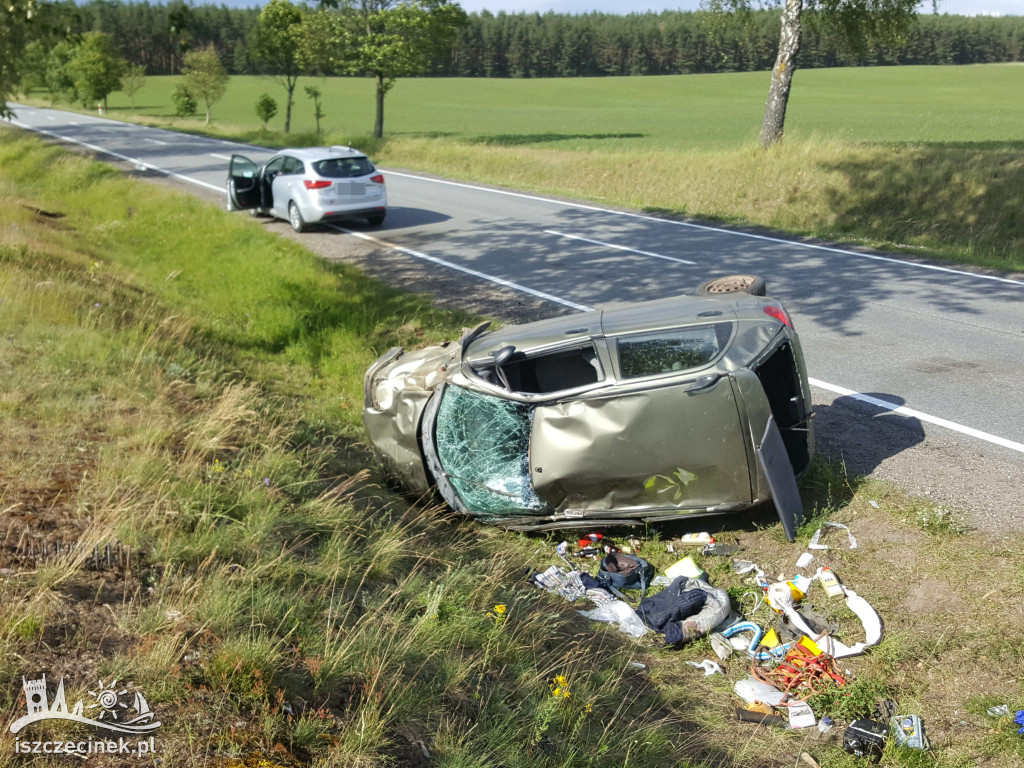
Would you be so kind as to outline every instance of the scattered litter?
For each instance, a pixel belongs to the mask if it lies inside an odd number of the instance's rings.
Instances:
[[[811,707],[805,702],[801,702],[787,707],[790,728],[795,729],[814,727],[817,722]]]
[[[734,573],[741,575],[758,570],[758,568],[756,564],[750,561],[742,560],[734,560],[732,565]]]
[[[727,638],[720,632],[714,632],[709,637],[712,648],[718,658],[723,661],[729,658],[735,650]]]
[[[702,556],[730,556],[742,550],[742,547],[735,545],[724,545],[718,542],[705,545],[702,551]]]
[[[671,554],[676,552],[675,547],[672,543],[668,543],[666,546],[666,552]]]
[[[928,749],[928,743],[924,731],[922,722],[918,714],[899,717],[893,717],[891,721],[891,735],[894,741],[898,746],[920,750]]]
[[[845,591],[834,572],[826,566],[819,569],[816,576],[828,597],[839,597],[844,595]]]
[[[705,575],[705,573],[695,562],[692,557],[689,556],[679,561],[666,569],[665,573],[670,579],[674,579],[680,576],[697,579]]]
[[[728,628],[722,633],[724,637],[728,639],[740,634],[752,633],[752,637],[749,641],[745,641],[745,648],[752,657],[756,653],[757,646],[761,644],[762,628],[758,625],[752,622],[740,622]]]
[[[580,615],[592,620],[617,624],[620,631],[635,638],[641,638],[649,631],[635,611],[625,602],[618,599],[589,611],[577,611]]]
[[[818,723],[818,729],[820,733],[825,734],[830,732],[833,728],[833,724],[832,719],[828,716],[824,716]]]
[[[671,584],[674,579],[671,578],[665,575],[657,575],[651,582],[651,586],[667,586]]]
[[[762,709],[760,705],[755,704],[745,708],[736,708],[735,712],[737,720],[744,722],[751,722],[762,725],[770,725],[784,728],[788,726],[785,719],[779,716],[774,714],[772,708],[767,706]]]
[[[869,504],[874,508],[879,510],[880,506],[877,501],[871,500],[869,500]]]
[[[759,701],[772,706],[777,706],[783,701],[784,693],[775,687],[769,684],[748,676],[734,684],[734,692],[748,704]]]
[[[647,665],[639,662],[632,661],[628,663],[629,667],[636,669],[647,669]]]
[[[859,757],[865,757],[876,763],[881,759],[887,737],[888,730],[884,723],[863,719],[853,721],[847,728],[844,734],[843,743],[845,751]]]
[[[645,592],[647,586],[653,578],[655,570],[653,566],[644,559],[634,555],[619,553],[609,553],[602,559],[597,576],[598,581],[610,587],[620,589],[631,589],[638,588]]]
[[[703,545],[716,544],[716,539],[707,532],[706,532],[684,534],[678,542],[683,545]]]
[[[1024,710],[1020,710],[1016,712],[1014,723],[1022,727],[1018,731],[1019,734],[1024,734]]]
[[[1010,713],[1009,706],[1006,704],[996,706],[992,707],[987,710],[987,715],[994,717],[999,717],[1008,716]]]
[[[742,722],[751,722],[762,725],[770,725],[784,728],[787,727],[787,722],[782,716],[775,715],[770,707],[765,707],[763,709],[758,705],[753,705],[746,708],[736,708],[735,712],[737,719]]]
[[[846,605],[861,621],[865,631],[865,640],[851,647],[827,635],[818,640],[825,652],[836,659],[862,654],[867,648],[875,645],[880,641],[882,633],[881,619],[871,605],[854,591],[845,588]],[[809,635],[817,635],[814,630],[808,627],[804,617],[790,605],[783,611],[797,629]]]
[[[821,768],[821,764],[806,752],[802,752],[800,758],[803,762],[811,768]]]
[[[667,644],[684,643],[709,633],[729,616],[731,608],[728,593],[701,580],[683,577],[679,577],[668,587],[658,594],[646,598],[640,602],[637,611],[647,625],[660,632],[664,632]]]
[[[796,563],[796,568],[803,568],[810,564],[813,559],[814,559],[814,555],[808,552],[805,552],[801,554]]]
[[[709,659],[706,659],[701,662],[696,662],[688,661],[685,663],[699,669],[703,669],[706,678],[715,674],[724,674],[724,671],[720,665],[714,661]]]
[[[587,590],[582,581],[580,573],[576,571],[565,572],[559,566],[553,565],[543,572],[534,575],[532,579],[536,584],[549,592],[555,593],[572,602],[577,600],[586,595]]]
[[[830,545],[820,543],[822,532],[824,527],[830,528],[846,530],[849,541],[849,549],[856,549],[858,545],[856,540],[848,526],[830,521],[825,521],[823,528],[817,529],[808,545],[808,549],[817,550],[827,550],[831,548]]]

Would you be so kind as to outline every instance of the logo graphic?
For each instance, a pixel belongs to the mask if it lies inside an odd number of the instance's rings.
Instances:
[[[126,689],[118,690],[116,678],[108,687],[101,679],[96,690],[87,692],[95,700],[87,705],[80,699],[69,713],[66,702],[63,677],[60,681],[51,706],[48,702],[45,673],[40,680],[26,680],[23,676],[23,685],[28,713],[10,724],[10,731],[15,734],[34,722],[59,719],[79,722],[120,733],[143,734],[152,731],[160,726],[141,691],[135,691],[131,707],[122,702],[120,696],[129,694]],[[96,718],[84,716],[85,711]]]

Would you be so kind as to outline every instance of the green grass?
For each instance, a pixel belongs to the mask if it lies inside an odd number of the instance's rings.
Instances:
[[[507,146],[600,151],[705,150],[737,148],[757,140],[770,74],[746,73],[648,77],[529,79],[425,78],[400,80],[386,100],[385,131],[391,136],[427,136]],[[801,70],[796,75],[787,114],[786,137],[797,142],[817,140],[894,143],[959,143],[1024,142],[1024,87],[1019,63],[954,67],[880,67]],[[293,115],[293,131],[304,134],[314,130],[312,103],[302,92],[303,83],[315,84],[324,91],[325,133],[353,136],[368,134],[373,126],[373,83],[367,79],[350,78],[300,79]],[[284,128],[284,89],[273,80],[253,76],[233,76],[224,99],[213,107],[214,123],[254,130],[260,127],[253,108],[258,95],[266,91],[278,101],[279,113],[269,124],[272,132]],[[173,118],[170,95],[180,77],[150,77],[136,98],[138,116]],[[110,96],[110,116],[120,117],[129,104],[122,93]],[[194,125],[203,121],[198,118],[179,122]]]
[[[4,129],[0,138],[0,350],[0,521],[19,532],[99,543],[118,540],[138,553],[131,570],[87,571],[75,554],[41,563],[0,550],[0,676],[8,682],[37,671],[68,674],[72,702],[100,677],[134,681],[162,719],[159,749],[181,766],[381,766],[431,764],[446,766],[783,766],[805,749],[827,766],[853,765],[837,745],[733,722],[731,686],[747,670],[744,658],[727,663],[728,677],[705,678],[684,664],[710,655],[707,640],[679,651],[626,640],[612,628],[582,621],[572,605],[527,585],[523,569],[551,566],[557,541],[496,530],[455,519],[443,509],[410,502],[385,488],[358,426],[362,369],[383,348],[450,338],[473,319],[435,310],[427,299],[387,288],[352,269],[327,263],[248,220]],[[853,528],[861,546],[815,555],[880,610],[887,633],[872,655],[843,662],[858,682],[856,701],[826,697],[817,714],[853,714],[884,684],[906,712],[919,712],[938,745],[931,755],[892,754],[891,766],[1019,766],[1021,743],[1006,720],[987,720],[981,704],[1024,706],[1024,655],[1015,633],[1023,597],[1020,536],[986,539],[951,524],[921,522],[927,505],[888,485],[847,475],[840,466],[819,460],[802,487],[809,509]],[[769,510],[700,523],[773,574],[791,571],[799,548],[785,543]],[[664,551],[672,526],[638,534],[643,556],[662,570],[680,556]],[[705,558],[700,564],[738,599],[749,589],[724,558]],[[7,723],[20,708],[17,685],[0,685],[0,717]],[[0,765],[8,764],[12,735],[0,731]],[[571,696],[553,698],[549,682],[562,675]],[[856,638],[845,611],[820,605]]]
[[[887,67],[808,70],[796,74],[783,145],[766,154],[756,144],[768,82],[766,73],[584,79],[405,79],[387,96],[385,142],[366,138],[372,122],[372,84],[365,79],[335,78],[320,80],[327,115],[322,138],[313,133],[311,102],[299,91],[290,136],[279,132],[283,123],[282,88],[269,78],[234,77],[208,128],[200,118],[173,118],[170,95],[178,77],[151,77],[137,97],[137,120],[187,131],[201,131],[273,147],[346,142],[360,147],[385,164],[650,211],[662,215],[695,217],[742,225],[758,225],[797,234],[1007,270],[1024,270],[1024,91],[1019,63],[956,67]],[[269,132],[260,130],[252,105],[264,90],[275,95],[282,107]],[[123,94],[112,95],[110,117],[130,118]]]

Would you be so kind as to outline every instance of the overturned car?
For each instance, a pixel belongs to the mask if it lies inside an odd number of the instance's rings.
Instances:
[[[614,525],[736,511],[774,498],[789,537],[802,511],[794,478],[808,466],[813,446],[809,386],[798,337],[782,303],[764,296],[764,281],[747,275],[705,282],[693,295],[588,312],[490,331],[487,322],[465,333],[458,341],[407,352],[399,347],[389,350],[365,373],[363,419],[371,442],[389,474],[411,492],[422,493],[434,486],[453,510],[516,530],[570,527],[591,521]]]

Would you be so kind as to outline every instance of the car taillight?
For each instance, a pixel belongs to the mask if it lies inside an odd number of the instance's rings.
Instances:
[[[311,190],[327,188],[331,186],[332,182],[325,180],[318,180],[304,179],[305,188]]]
[[[370,178],[371,182],[379,184],[384,184],[385,182],[383,175],[379,174]]]
[[[778,320],[786,326],[793,328],[793,324],[791,319],[787,312],[782,307],[775,305],[767,305],[763,307],[764,313]]]

